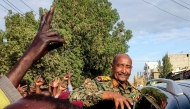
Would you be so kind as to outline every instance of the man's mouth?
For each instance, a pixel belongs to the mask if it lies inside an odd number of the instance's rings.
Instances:
[[[130,76],[127,74],[122,72],[117,74],[120,76]]]

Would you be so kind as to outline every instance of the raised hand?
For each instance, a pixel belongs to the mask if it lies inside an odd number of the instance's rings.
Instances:
[[[40,86],[44,84],[44,82],[43,77],[42,79],[41,77],[37,79],[35,83],[37,85],[35,86]]]
[[[27,53],[32,53],[30,54],[34,57],[34,61],[38,60],[39,59],[44,56],[44,55],[48,53],[48,51],[52,50],[59,47],[63,46],[63,44],[66,44],[65,40],[62,39],[58,32],[59,31],[53,30],[54,31],[49,31],[50,25],[54,12],[53,6],[52,8],[51,6],[50,10],[47,15],[45,13],[42,15],[40,24],[37,35],[36,36],[29,48],[28,47]]]
[[[68,80],[68,75],[67,75],[63,77],[62,81],[64,81]]]
[[[70,79],[72,77],[73,73],[69,73],[68,76]]]
[[[64,81],[70,79],[73,74],[74,73],[71,73],[67,74],[67,75],[63,77],[62,81]]]
[[[67,89],[67,86],[64,84],[60,84],[58,88],[59,90],[63,91]]]
[[[58,78],[54,78],[53,82],[52,87],[58,87],[60,79]]]
[[[90,78],[86,78],[83,84],[85,84],[89,82],[90,81],[92,80]]]
[[[20,59],[11,69],[6,75],[7,77],[12,83],[15,87],[18,87],[19,83],[22,79],[26,73],[27,71],[33,63],[34,62],[38,60],[46,54],[49,52],[47,51],[49,51],[62,46],[64,44],[66,44],[65,40],[61,38],[61,37],[57,31],[53,30],[54,31],[49,31],[50,25],[54,13],[54,9],[55,8],[51,7],[49,12],[47,13],[49,14],[44,14],[42,15],[40,25],[37,34],[34,39],[30,46],[28,48]]]
[[[17,90],[21,93],[25,92],[27,89],[27,85],[20,86],[20,83],[19,86],[18,85]]]
[[[52,87],[53,83],[54,82],[49,82],[48,86],[51,87]]]
[[[53,90],[53,96],[55,97],[57,93],[58,88],[57,88],[59,84],[60,79],[56,77],[56,79],[55,77],[52,84]]]

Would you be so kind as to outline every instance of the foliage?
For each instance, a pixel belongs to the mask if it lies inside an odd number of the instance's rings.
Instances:
[[[163,67],[161,61],[159,59],[158,64],[157,68],[159,74],[160,72],[160,75],[163,71]]]
[[[162,59],[163,64],[160,75],[160,78],[166,78],[166,76],[173,70],[172,67],[172,63],[171,65],[170,60],[167,53]]]
[[[124,29],[124,22],[118,22],[119,16],[116,9],[112,9],[111,3],[106,0],[54,0],[53,5],[55,8],[55,13],[50,30],[58,30],[60,34],[66,40],[67,44],[60,48],[50,52],[44,57],[33,65],[26,74],[25,79],[30,81],[34,81],[38,76],[43,76],[48,83],[53,78],[58,76],[61,78],[68,73],[74,73],[72,80],[74,86],[77,86],[83,83],[84,79],[88,77],[93,78],[98,75],[110,75],[110,64],[112,60],[113,56],[119,53],[126,53],[129,47],[127,43],[132,37],[132,31]],[[29,45],[34,37],[38,29],[39,19],[36,21],[35,16],[32,12],[28,12],[24,15],[16,14],[10,12],[5,18],[6,24],[6,31],[0,31],[0,39],[5,38],[9,41],[6,43],[0,43],[0,47],[1,51],[0,54],[2,58],[0,62],[1,67],[0,72],[4,73],[8,71],[22,55]],[[47,9],[40,8],[39,11],[40,15],[45,11],[47,11]]]
[[[116,10],[111,10],[111,4],[106,0],[67,0],[63,2],[60,0],[54,0],[53,4],[56,10],[56,15],[54,20],[55,24],[54,27],[64,34],[64,37],[68,42],[66,49],[72,51],[70,52],[80,51],[79,56],[81,59],[83,65],[82,69],[82,73],[85,77],[89,77],[93,78],[98,75],[110,74],[109,70],[110,62],[115,54],[119,53],[123,53],[127,52],[128,47],[126,43],[132,36],[130,30],[124,30],[124,22],[119,22],[114,28],[114,24],[119,20],[119,16]]]

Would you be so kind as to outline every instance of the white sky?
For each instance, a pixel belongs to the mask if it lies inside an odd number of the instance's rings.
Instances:
[[[120,16],[120,20],[123,20],[125,24],[125,28],[132,30],[133,34],[133,38],[128,42],[129,46],[130,46],[128,54],[132,57],[133,61],[133,67],[132,74],[129,81],[133,81],[133,76],[137,74],[137,72],[142,72],[146,61],[156,61],[161,60],[165,53],[190,53],[190,13],[190,1],[186,0],[128,0],[108,0],[112,3],[112,7],[117,9]],[[53,0],[22,0],[29,6],[38,13],[39,7],[47,8],[48,10],[51,5]],[[7,0],[13,4],[23,12],[32,11],[28,7],[21,2],[21,0]],[[6,30],[5,29],[4,16],[7,16],[8,11],[0,5],[0,29]],[[4,1],[8,2],[5,0],[1,0],[0,3],[2,5],[9,9],[12,9]],[[37,19],[40,16],[36,15]],[[150,5],[150,3],[154,5]]]

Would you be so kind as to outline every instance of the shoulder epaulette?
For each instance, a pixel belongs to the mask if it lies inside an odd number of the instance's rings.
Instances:
[[[111,80],[110,76],[97,76],[96,78],[99,82],[103,82],[110,81]]]
[[[113,79],[112,78],[112,83],[114,88],[118,87],[119,84],[117,80]]]

